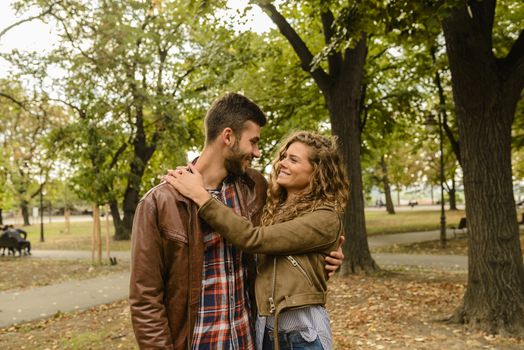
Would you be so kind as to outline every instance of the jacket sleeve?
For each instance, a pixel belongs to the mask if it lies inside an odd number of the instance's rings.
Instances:
[[[132,323],[136,338],[140,349],[169,349],[173,348],[166,310],[163,302],[164,296],[163,273],[165,269],[162,251],[162,242],[157,222],[157,209],[152,198],[148,197],[140,202],[135,213],[132,231],[131,272],[129,299]]]
[[[300,254],[324,250],[330,247],[338,238],[341,227],[341,222],[336,212],[328,209],[320,209],[285,222],[267,226],[255,226],[249,221],[237,215],[231,210],[215,199],[209,199],[199,210],[199,216],[230,242],[246,252],[277,255]]]

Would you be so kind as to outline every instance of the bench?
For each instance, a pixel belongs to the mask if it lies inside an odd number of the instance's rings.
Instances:
[[[451,228],[453,229],[454,238],[457,238],[457,236],[463,236],[467,235],[467,222],[466,217],[462,217],[459,222],[458,226],[456,227],[452,226]]]
[[[7,236],[8,235],[2,235],[0,238],[0,249],[2,252],[2,256],[6,255],[5,254],[5,250],[8,250],[8,254],[13,253],[13,255],[15,255],[17,250],[20,256],[22,255],[22,249],[25,249],[23,242],[19,242],[16,238]]]
[[[412,208],[417,205],[418,205],[418,201],[411,201],[411,199],[408,203],[408,205]]]

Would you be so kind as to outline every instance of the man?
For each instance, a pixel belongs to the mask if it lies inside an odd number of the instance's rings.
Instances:
[[[254,285],[255,274],[253,257],[241,252],[212,230],[198,218],[197,207],[193,202],[182,196],[166,183],[162,183],[148,192],[138,205],[133,226],[132,241],[132,263],[130,287],[130,302],[133,327],[140,349],[254,349],[254,301],[251,289]],[[248,168],[251,160],[261,155],[257,145],[260,139],[260,130],[266,123],[266,118],[258,106],[244,96],[233,93],[228,93],[214,102],[208,111],[205,119],[206,139],[204,150],[194,165],[203,176],[206,187],[212,195],[219,199],[237,213],[258,224],[266,196],[267,183],[261,173]]]
[[[12,225],[7,225],[2,228],[2,236],[3,236],[15,239],[17,243],[17,248],[9,248],[10,253],[15,254],[15,249],[19,251],[19,255],[22,255],[22,250],[24,250],[24,254],[31,255],[31,243],[27,239],[27,232],[24,230],[16,228]],[[5,253],[5,247],[3,251]]]

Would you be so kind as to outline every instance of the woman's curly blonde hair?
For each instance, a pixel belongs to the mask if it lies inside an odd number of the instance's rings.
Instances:
[[[330,207],[340,213],[344,211],[349,193],[349,186],[342,158],[335,137],[326,137],[309,131],[300,131],[293,133],[283,140],[272,163],[272,170],[270,176],[267,201],[262,218],[262,224],[267,225],[289,220],[301,213],[312,211],[320,207]],[[287,201],[287,191],[276,182],[280,171],[280,163],[290,145],[296,142],[309,146],[310,152],[309,160],[313,167],[310,184],[304,193],[291,201]]]

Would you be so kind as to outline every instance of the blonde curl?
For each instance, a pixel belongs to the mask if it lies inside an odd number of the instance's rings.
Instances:
[[[268,197],[262,218],[262,223],[266,225],[290,220],[302,213],[312,211],[320,207],[329,207],[341,213],[345,210],[349,193],[349,185],[342,156],[338,147],[336,138],[323,136],[312,132],[303,131],[293,133],[283,140],[272,163],[272,169],[269,180]],[[277,183],[277,178],[280,171],[280,161],[284,156],[289,146],[295,142],[299,142],[309,147],[310,153],[309,160],[313,167],[310,184],[305,192],[291,201],[287,201],[287,191]]]

